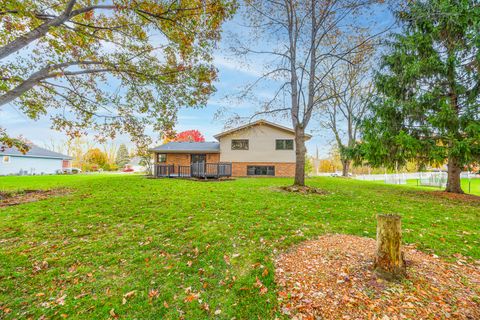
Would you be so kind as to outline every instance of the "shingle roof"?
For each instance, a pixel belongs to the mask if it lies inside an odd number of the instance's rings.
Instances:
[[[28,152],[24,154],[15,148],[6,148],[2,151],[1,147],[0,150],[0,155],[20,156],[25,157],[48,158],[49,158],[69,160],[73,159],[70,156],[64,155],[60,153],[48,150],[37,146],[33,144],[30,144],[30,148]]]
[[[253,126],[262,125],[267,125],[290,133],[295,134],[295,131],[292,129],[272,122],[262,119],[252,122],[246,124],[220,133],[214,136],[217,140],[218,139],[223,136],[230,134],[234,132],[246,129]],[[305,134],[305,136],[307,140],[313,137],[309,134]]]
[[[156,147],[148,150],[153,152],[174,153],[220,153],[220,146],[218,142],[169,142],[169,143],[162,145]]]

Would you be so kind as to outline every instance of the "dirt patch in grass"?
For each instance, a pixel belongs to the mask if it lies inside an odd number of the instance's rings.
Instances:
[[[403,248],[407,262],[408,277],[400,282],[387,282],[376,277],[373,271],[373,254],[375,250],[375,240],[361,237],[346,235],[324,235],[315,240],[304,242],[276,258],[276,280],[279,286],[278,298],[283,313],[295,319],[428,319],[480,319],[480,260],[470,264],[464,259],[460,259],[455,263],[447,263],[436,256],[420,252],[410,245]]]
[[[234,181],[237,179],[230,177],[221,177],[217,179],[218,178],[209,178],[205,179],[205,178],[185,177],[174,177],[176,176],[168,177],[157,177],[150,175],[144,177],[147,179],[169,179],[182,180],[186,180],[202,182],[217,182],[230,181]]]
[[[202,178],[182,178],[184,179],[193,181],[204,182],[220,182],[231,181],[235,181],[236,179],[234,178],[226,177],[223,177],[219,178],[206,178],[208,179]]]
[[[283,186],[278,188],[282,191],[295,193],[306,194],[312,194],[325,195],[330,193],[328,191],[313,187],[309,186]]]
[[[31,190],[11,191],[0,191],[0,207],[5,207],[10,206],[42,200],[52,197],[65,195],[71,193],[71,190],[63,188],[58,189],[46,190]]]
[[[429,194],[434,196],[452,200],[456,200],[460,201],[480,203],[480,196],[473,195],[469,194],[460,194],[442,191],[433,191],[435,192],[430,192]]]

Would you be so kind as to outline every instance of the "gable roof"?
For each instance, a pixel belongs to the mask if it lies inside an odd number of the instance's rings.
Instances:
[[[30,148],[28,152],[24,154],[15,148],[5,148],[4,150],[0,149],[0,155],[17,156],[21,157],[44,158],[71,160],[72,157],[57,152],[51,151],[47,149],[39,147],[33,144],[29,144]]]
[[[220,146],[218,142],[170,142],[163,145],[158,146],[148,150],[150,151],[160,153],[220,153]]]
[[[282,130],[288,132],[295,135],[295,131],[293,129],[271,122],[263,119],[259,119],[261,120],[254,121],[238,127],[222,132],[214,136],[217,140],[221,137],[228,135],[237,131],[243,130],[253,126],[261,125],[265,125]],[[308,134],[304,134],[307,140],[311,138],[312,136]]]

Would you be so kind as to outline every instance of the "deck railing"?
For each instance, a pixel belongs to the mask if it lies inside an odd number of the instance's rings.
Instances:
[[[175,166],[174,165],[156,164],[154,167],[154,176],[157,177],[169,177],[174,174],[175,168]]]
[[[178,177],[190,177],[191,175],[191,166],[178,166]]]
[[[221,163],[195,163],[188,166],[176,166],[172,164],[156,164],[154,168],[154,177],[186,177],[209,178],[213,178],[230,177],[232,174],[232,163]]]

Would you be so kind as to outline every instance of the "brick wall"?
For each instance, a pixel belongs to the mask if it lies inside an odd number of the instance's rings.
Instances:
[[[190,164],[190,154],[174,154],[168,153],[170,154],[166,154],[166,162],[162,164],[174,165],[177,166],[179,165],[182,166],[189,166]]]
[[[206,154],[206,162],[209,163],[216,163],[220,162],[220,154],[218,153],[214,153],[210,154]]]
[[[185,154],[179,153],[177,154],[170,153],[166,154],[166,160],[165,164],[171,165],[172,164],[176,166],[180,165],[181,166],[190,166],[191,162],[191,155],[189,154]],[[206,154],[206,162],[209,163],[216,163],[220,161],[220,154],[216,153],[211,153],[213,154]]]
[[[295,172],[295,163],[287,163],[265,162],[232,162],[232,176],[238,177],[242,177],[247,176],[247,166],[255,165],[256,166],[275,166],[275,176],[282,177],[293,177]]]
[[[253,165],[264,166],[275,166],[275,176],[282,177],[293,177],[295,170],[295,163],[266,162],[232,162],[232,176],[237,177],[243,177],[247,176],[247,166]],[[168,153],[164,164],[179,166],[190,166],[191,162],[191,154],[176,154]],[[220,154],[216,153],[206,154],[206,159],[207,163],[216,163],[220,161]]]

